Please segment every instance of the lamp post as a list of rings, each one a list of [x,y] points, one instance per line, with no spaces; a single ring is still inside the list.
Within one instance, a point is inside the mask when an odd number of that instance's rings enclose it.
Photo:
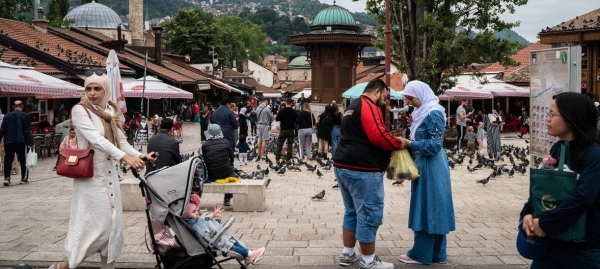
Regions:
[[[385,53],[386,57],[385,64],[385,82],[389,87],[391,80],[390,82],[390,77],[391,47],[391,20],[390,16],[391,12],[391,1],[389,0],[385,0],[385,6],[386,4],[385,13],[386,18],[385,35]]]

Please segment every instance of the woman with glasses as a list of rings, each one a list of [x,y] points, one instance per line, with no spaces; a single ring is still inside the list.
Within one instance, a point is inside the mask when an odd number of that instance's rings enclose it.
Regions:
[[[114,269],[116,259],[124,252],[123,220],[121,198],[118,176],[115,168],[121,161],[136,169],[140,169],[145,165],[142,160],[145,156],[133,148],[127,141],[120,123],[120,109],[114,102],[110,101],[112,93],[108,78],[103,72],[88,72],[84,85],[85,89],[85,96],[72,110],[72,120],[77,140],[77,148],[94,150],[93,163],[94,171],[92,178],[74,179],[72,193],[70,217],[67,236],[65,242],[65,249],[67,253],[67,261],[54,263],[50,269],[65,269],[78,267],[83,260],[92,255],[100,253],[101,269]],[[155,161],[152,157],[148,156],[149,161]]]
[[[592,100],[582,94],[569,92],[559,94],[554,97],[546,117],[547,134],[561,139],[553,145],[550,151],[551,158],[549,164],[559,159],[561,144],[568,144],[568,150],[565,164],[573,171],[579,174],[575,192],[567,199],[557,204],[555,208],[539,217],[534,218],[531,197],[521,210],[522,228],[528,236],[548,237],[548,247],[546,251],[540,258],[534,259],[531,265],[531,269],[567,269],[574,268],[583,269],[600,268],[600,213],[600,181],[598,176],[600,172],[600,147],[596,139],[597,123],[597,112]],[[570,242],[554,239],[551,234],[563,232],[572,225],[582,216],[587,214],[585,234],[585,240],[581,242]]]
[[[428,85],[420,81],[411,81],[406,85],[404,92],[406,105],[410,105],[414,107],[412,115],[413,121],[411,126],[410,139],[400,138],[403,145],[408,145],[411,154],[419,170],[420,176],[411,182],[411,196],[410,201],[408,227],[414,231],[414,243],[412,247],[406,254],[401,255],[397,258],[403,263],[416,264],[447,263],[446,237],[449,232],[455,230],[455,219],[452,196],[450,173],[446,155],[442,147],[446,120],[445,109],[439,105],[439,100]]]

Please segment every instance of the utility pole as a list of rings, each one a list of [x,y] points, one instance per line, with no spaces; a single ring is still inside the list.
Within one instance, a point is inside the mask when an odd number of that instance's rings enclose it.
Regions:
[[[214,75],[214,70],[215,68],[218,64],[218,62],[215,62],[215,55],[217,55],[214,51],[214,46],[212,46],[212,50],[210,52],[209,50],[209,55],[213,56],[212,57],[212,66],[213,64],[212,72],[213,77]]]
[[[390,16],[391,12],[391,1],[389,0],[385,0],[385,6],[386,4],[385,13],[386,20],[385,33],[385,58],[386,56],[385,63],[385,82],[389,87],[391,80],[390,82],[391,62],[391,33],[392,35],[391,26],[391,20]]]

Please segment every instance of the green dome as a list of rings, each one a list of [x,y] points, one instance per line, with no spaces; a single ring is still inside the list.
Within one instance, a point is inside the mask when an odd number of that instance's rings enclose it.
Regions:
[[[321,25],[325,26],[336,25],[341,25],[354,26],[356,25],[356,21],[351,13],[346,9],[337,5],[333,5],[319,12],[312,22],[312,26],[316,26]]]
[[[292,66],[308,66],[310,65],[306,56],[299,56],[295,58],[287,65]]]

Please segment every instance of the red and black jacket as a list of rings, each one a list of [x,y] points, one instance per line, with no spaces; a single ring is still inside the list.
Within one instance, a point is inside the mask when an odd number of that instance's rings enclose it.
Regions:
[[[361,96],[350,104],[343,116],[341,127],[341,138],[334,157],[334,166],[340,168],[359,171],[376,172],[380,172],[385,170],[389,164],[392,151],[402,149],[402,145],[400,140],[392,135],[386,130],[381,108],[376,105],[371,99],[365,96]]]

